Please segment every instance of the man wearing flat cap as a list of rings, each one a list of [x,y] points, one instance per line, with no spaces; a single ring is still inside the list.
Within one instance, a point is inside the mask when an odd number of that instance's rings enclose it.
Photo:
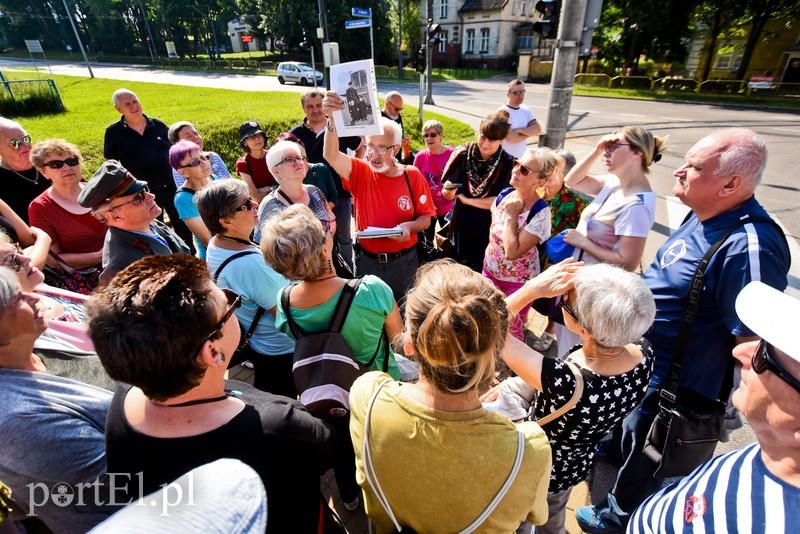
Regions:
[[[144,256],[156,254],[190,253],[188,246],[177,234],[164,224],[156,219],[162,211],[155,201],[155,195],[150,192],[147,182],[138,180],[116,160],[110,160],[103,163],[79,196],[78,200],[81,205],[92,209],[92,214],[109,226],[103,249],[101,283],[110,280],[121,270]]]
[[[628,533],[664,533],[696,531],[738,533],[757,533],[796,532],[800,523],[800,340],[796,332],[800,308],[799,301],[759,281],[752,281],[739,293],[735,305],[738,318],[762,339],[739,344],[732,351],[742,368],[742,381],[732,398],[733,403],[747,418],[759,442],[717,457],[699,467],[686,478],[650,497],[634,514],[628,526]]]

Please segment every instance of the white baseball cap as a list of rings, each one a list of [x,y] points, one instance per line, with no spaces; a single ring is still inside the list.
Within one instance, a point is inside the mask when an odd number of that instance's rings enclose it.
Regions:
[[[800,301],[759,281],[752,281],[739,294],[736,300],[735,307],[737,314],[744,324],[748,327],[757,335],[796,361],[800,362],[800,336],[797,330],[800,323]]]

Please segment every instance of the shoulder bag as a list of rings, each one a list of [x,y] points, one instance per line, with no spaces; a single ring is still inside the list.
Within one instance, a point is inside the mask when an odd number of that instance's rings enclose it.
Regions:
[[[659,410],[647,436],[643,452],[650,460],[658,464],[654,477],[663,478],[687,475],[712,457],[722,431],[726,404],[732,385],[734,359],[730,358],[722,388],[717,400],[682,392],[679,397],[678,390],[683,362],[685,358],[694,321],[704,285],[704,273],[713,256],[734,231],[749,223],[762,222],[771,224],[777,228],[780,235],[784,235],[782,230],[772,219],[747,215],[726,231],[709,249],[698,265],[690,285],[686,308],[682,317],[672,358],[666,386],[660,391]]]

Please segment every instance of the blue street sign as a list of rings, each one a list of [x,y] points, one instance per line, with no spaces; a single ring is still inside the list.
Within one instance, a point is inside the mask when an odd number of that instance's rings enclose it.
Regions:
[[[355,8],[352,8],[352,16],[361,17],[371,18],[371,9],[357,8],[353,7]]]
[[[353,20],[345,21],[345,25],[346,29],[351,29],[360,28],[371,27],[371,19],[359,19],[357,20]]]

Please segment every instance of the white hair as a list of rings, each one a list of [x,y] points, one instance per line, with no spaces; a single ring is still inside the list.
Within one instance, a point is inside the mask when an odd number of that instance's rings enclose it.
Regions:
[[[4,117],[0,117],[0,131],[11,129],[24,129],[19,122]]]
[[[384,117],[380,117],[381,121],[381,125],[384,135],[389,135],[392,139],[392,145],[397,145],[401,143],[402,139],[402,130],[399,124],[391,120]]]
[[[656,311],[654,299],[651,291],[639,276],[616,266],[608,264],[597,264],[580,268],[575,276],[575,299],[574,310],[582,327],[588,330],[599,345],[610,348],[623,346],[639,339],[652,325]]]
[[[719,166],[715,174],[719,176],[730,176],[736,174],[740,175],[748,189],[752,192],[759,185],[767,162],[767,149],[764,140],[752,130],[741,128],[728,128],[713,132],[710,136],[722,149],[719,158]]]
[[[20,283],[17,275],[12,269],[5,267],[0,267],[0,313],[5,312],[5,307],[21,292]]]
[[[112,97],[112,101],[115,107],[117,107],[119,103],[119,100],[122,95],[130,94],[136,97],[136,94],[132,91],[124,88],[120,88],[113,93]]]
[[[401,99],[402,101],[402,96],[399,92],[395,91],[389,91],[391,92],[387,93],[384,99],[386,101],[388,101],[392,99],[397,97]]]
[[[269,148],[266,157],[266,162],[269,170],[274,176],[276,166],[281,163],[286,156],[290,153],[297,153],[303,156],[303,152],[299,144],[293,141],[283,140],[285,141],[279,141]]]

